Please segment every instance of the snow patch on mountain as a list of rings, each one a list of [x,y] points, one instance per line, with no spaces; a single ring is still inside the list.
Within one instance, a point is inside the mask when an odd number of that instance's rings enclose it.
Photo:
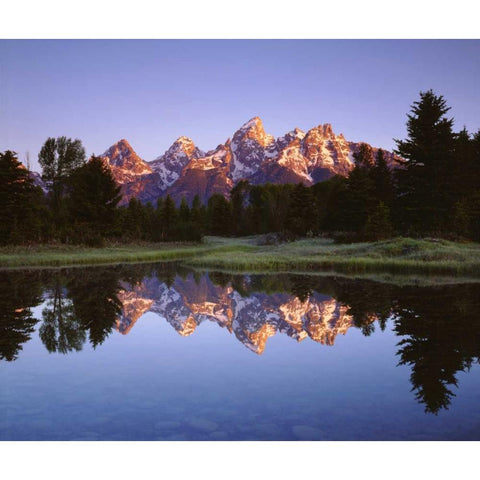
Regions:
[[[196,159],[204,156],[206,154],[196,147],[191,139],[184,136],[178,138],[166,152],[149,163],[150,166],[154,172],[159,174],[164,189],[173,185],[180,176],[183,169],[192,159]]]

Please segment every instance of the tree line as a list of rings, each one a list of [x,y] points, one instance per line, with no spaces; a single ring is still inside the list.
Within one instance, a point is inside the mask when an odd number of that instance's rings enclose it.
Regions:
[[[333,234],[339,241],[378,240],[396,235],[435,236],[480,240],[480,130],[472,136],[465,128],[457,133],[453,131],[453,119],[447,117],[449,109],[444,98],[430,91],[420,92],[420,99],[414,102],[407,120],[407,139],[396,141],[396,166],[388,165],[383,150],[373,151],[369,145],[363,143],[354,155],[354,166],[348,177],[337,176],[309,187],[302,184],[253,185],[243,180],[233,187],[228,198],[218,194],[212,195],[204,206],[197,195],[190,206],[184,198],[177,207],[172,197],[160,198],[155,205],[141,203],[133,197],[126,206],[118,206],[121,199],[120,187],[116,184],[109,167],[98,157],[92,156],[87,162],[82,142],[64,137],[47,139],[38,156],[47,192],[35,186],[31,175],[11,150],[0,154],[0,244],[37,243],[53,241],[102,245],[106,238],[124,241],[198,241],[205,235],[239,236],[277,232],[291,237]]]

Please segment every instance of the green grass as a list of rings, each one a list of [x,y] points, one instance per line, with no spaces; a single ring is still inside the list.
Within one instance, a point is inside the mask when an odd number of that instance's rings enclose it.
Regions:
[[[409,274],[416,273],[442,275],[460,275],[476,278],[480,277],[480,244],[451,242],[444,240],[428,239],[418,240],[407,238],[398,238],[374,243],[335,244],[329,239],[316,239],[302,240],[275,246],[253,246],[244,240],[243,251],[236,251],[234,255],[228,252],[213,251],[188,259],[187,264],[198,267],[215,268],[232,271],[302,271],[306,272],[319,271],[329,271],[355,273],[382,272],[397,274]],[[228,243],[223,240],[220,244],[224,246]],[[211,244],[215,245],[215,240],[210,240]],[[234,239],[231,246],[236,245]]]
[[[179,244],[133,244],[131,245],[114,245],[101,248],[58,245],[48,245],[29,247],[6,247],[0,248],[0,268],[45,267],[54,267],[78,265],[92,265],[137,262],[176,261],[204,252],[207,247],[197,245]]]
[[[234,272],[334,272],[361,275],[375,274],[449,276],[467,278],[480,278],[480,244],[452,242],[444,240],[399,238],[372,243],[336,244],[327,239],[306,239],[274,246],[257,246],[258,237],[245,237],[237,239],[206,237],[201,244],[149,244],[113,245],[102,248],[56,245],[29,247],[0,247],[0,268],[8,268],[106,264],[132,262],[180,261],[192,267]]]

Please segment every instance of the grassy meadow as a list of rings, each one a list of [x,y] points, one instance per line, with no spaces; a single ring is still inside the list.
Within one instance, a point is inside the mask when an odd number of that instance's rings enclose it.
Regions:
[[[63,266],[109,264],[135,262],[180,261],[184,264],[194,268],[235,272],[282,272],[325,273],[331,272],[366,276],[370,275],[433,276],[445,276],[466,279],[480,279],[480,243],[464,243],[435,239],[423,239],[399,238],[370,243],[335,244],[332,240],[319,238],[302,240],[276,245],[259,245],[259,236],[237,238],[205,237],[201,243],[176,243],[114,244],[101,248],[95,248],[78,246],[50,245],[27,247],[0,247],[0,268],[58,267]]]
[[[207,251],[208,247],[197,244],[167,244],[142,244],[114,244],[104,247],[91,247],[67,245],[46,245],[27,247],[17,246],[0,248],[0,268],[58,267],[78,265],[95,265],[134,262],[148,262],[181,260]]]

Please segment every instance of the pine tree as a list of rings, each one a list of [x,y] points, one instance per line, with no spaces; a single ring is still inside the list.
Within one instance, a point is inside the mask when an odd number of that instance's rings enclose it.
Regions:
[[[111,234],[114,224],[116,207],[121,199],[120,188],[116,183],[109,167],[98,157],[92,156],[88,162],[76,170],[71,176],[68,183],[69,189],[69,209],[72,216],[72,222],[77,225],[77,234],[85,234],[102,237]]]
[[[375,164],[371,170],[371,177],[373,182],[374,194],[377,200],[384,203],[385,205],[390,206],[393,200],[394,193],[393,186],[393,180],[391,171],[387,164],[384,151],[379,149],[376,156]]]
[[[125,218],[125,223],[123,228],[123,232],[131,239],[143,239],[143,229],[142,227],[145,223],[143,218],[144,214],[141,203],[133,196],[129,201]]]
[[[356,168],[370,169],[374,164],[374,158],[373,151],[371,146],[365,143],[361,143],[358,151],[354,152],[353,156]]]
[[[165,199],[162,210],[161,215],[161,226],[162,230],[161,239],[164,241],[171,241],[176,239],[177,231],[177,213],[174,201],[169,194]]]
[[[437,232],[445,231],[454,202],[454,181],[452,177],[454,142],[454,135],[452,131],[453,120],[445,117],[446,113],[450,110],[442,96],[437,96],[430,90],[420,93],[420,100],[414,103],[408,116],[407,126],[408,138],[404,140],[395,140],[397,144],[396,153],[403,157],[400,168],[396,170],[396,177],[398,204],[398,211],[401,218],[404,230],[418,233]]]
[[[293,188],[290,196],[289,207],[287,215],[287,229],[294,234],[305,236],[308,232],[312,232],[317,223],[315,215],[315,201],[312,190],[300,183]]]
[[[469,216],[470,226],[469,230],[472,239],[476,241],[480,241],[480,130],[473,135],[472,142],[472,161],[470,174],[471,178],[472,191],[469,197]]]
[[[208,216],[209,231],[214,235],[221,235],[226,236],[231,235],[232,229],[232,221],[231,206],[228,200],[222,194],[214,194],[209,198],[207,210]]]
[[[28,170],[18,161],[16,153],[11,151],[0,153],[0,244],[38,241],[42,238],[43,222],[46,216],[44,209],[44,198],[42,190],[35,186]]]
[[[160,241],[162,238],[162,214],[164,203],[163,198],[159,197],[157,201],[153,221],[152,233],[152,237],[153,241]]]
[[[361,144],[359,150],[354,153],[355,166],[350,173],[346,182],[345,194],[341,202],[341,228],[346,231],[353,232],[359,235],[363,230],[368,217],[377,203],[375,198],[374,183],[372,179],[372,173],[374,166],[374,160],[372,148],[366,144]]]
[[[232,214],[234,222],[233,231],[234,235],[241,235],[246,233],[246,202],[250,187],[248,181],[242,180],[233,187],[230,193],[230,200],[232,208]]]
[[[192,232],[191,239],[196,241],[200,241],[205,232],[206,228],[206,213],[204,205],[203,206],[201,202],[198,193],[194,198],[192,203],[191,214],[191,228]]]
[[[186,198],[182,197],[179,209],[178,216],[178,231],[179,239],[183,240],[187,240],[191,239],[192,234],[191,221],[191,213]]]
[[[380,201],[377,205],[371,212],[368,217],[363,232],[363,238],[369,241],[377,241],[392,237],[393,230],[390,218],[390,210],[387,205]]]
[[[318,213],[318,230],[330,232],[336,230],[341,230],[345,228],[341,221],[344,216],[342,210],[342,206],[345,195],[347,180],[344,176],[336,175],[330,179],[316,184],[312,188],[316,201],[316,206]]]

